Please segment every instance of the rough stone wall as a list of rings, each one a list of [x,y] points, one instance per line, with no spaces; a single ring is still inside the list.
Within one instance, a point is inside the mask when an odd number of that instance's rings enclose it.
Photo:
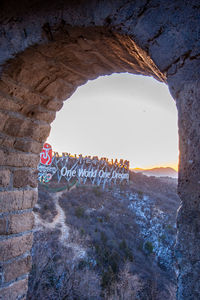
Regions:
[[[178,284],[177,299],[200,299],[200,281],[199,279],[200,265],[200,185],[200,113],[199,96],[200,98],[200,81],[185,84],[185,85],[177,100],[177,104],[179,115],[179,126],[180,148],[182,150],[180,154],[179,180],[178,191],[182,201],[182,204],[178,212],[177,222],[178,230],[176,249],[176,253],[177,263],[180,270],[178,278]]]
[[[1,71],[0,94],[0,231],[2,235],[0,239],[1,288],[0,293],[2,299],[22,299],[26,293],[28,271],[31,263],[29,253],[32,241],[31,231],[33,224],[31,210],[37,200],[36,168],[38,163],[41,145],[50,132],[50,124],[55,117],[56,111],[61,109],[63,100],[69,97],[78,86],[101,75],[122,72],[150,75],[162,81],[167,81],[171,92],[176,101],[179,115],[180,159],[179,188],[182,204],[178,217],[177,255],[179,270],[177,300],[200,299],[200,282],[198,278],[200,257],[198,253],[199,241],[199,228],[198,217],[200,213],[199,203],[200,179],[199,169],[200,154],[200,114],[199,105],[200,45],[199,33],[200,29],[199,14],[200,10],[199,1],[161,0],[118,0],[105,1],[101,0],[47,1],[20,1],[8,0],[0,2],[0,57]]]
[[[1,26],[0,31],[1,40],[0,51],[0,65],[4,64],[6,60],[13,58],[17,54],[34,45],[53,41],[57,32],[63,32],[65,37],[69,34],[65,28],[66,25],[86,27],[96,27],[101,26],[129,36],[144,50],[149,54],[155,63],[163,73],[168,73],[168,70],[173,66],[170,72],[175,71],[177,64],[181,66],[188,57],[197,57],[199,53],[200,39],[200,34],[199,13],[200,9],[198,0],[136,0],[132,1],[128,0],[72,0],[74,1],[60,0],[55,1],[49,0],[40,1],[30,0],[28,1],[2,0],[0,4],[0,22]]]
[[[27,50],[6,66],[0,80],[0,111],[1,117],[0,132],[0,159],[1,163],[0,176],[1,195],[0,202],[0,232],[2,236],[0,242],[1,280],[1,292],[3,299],[16,299],[16,295],[23,297],[26,293],[28,272],[31,266],[30,250],[32,243],[32,233],[33,223],[32,208],[37,200],[37,183],[36,170],[42,145],[50,132],[50,123],[54,120],[56,112],[62,107],[63,101],[71,95],[79,85],[83,84],[89,79],[93,79],[101,75],[116,72],[133,72],[151,75],[160,80],[166,80],[152,61],[130,38],[111,33],[104,28],[91,29],[71,28],[67,26],[68,34],[67,39],[59,34],[51,45],[39,45]]]
[[[172,66],[168,75],[168,84],[176,101],[178,112],[179,142],[179,148],[180,152],[179,159],[179,169],[178,192],[182,202],[181,206],[178,211],[177,218],[177,228],[178,228],[175,254],[178,270],[178,279],[177,300],[193,300],[200,299],[200,281],[199,277],[200,269],[200,254],[199,250],[200,246],[200,100],[200,92],[199,69],[200,63],[198,55],[194,57],[189,54],[186,58],[178,60],[177,64]]]

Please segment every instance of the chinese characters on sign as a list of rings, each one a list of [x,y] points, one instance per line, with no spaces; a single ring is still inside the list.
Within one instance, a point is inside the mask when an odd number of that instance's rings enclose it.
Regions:
[[[79,183],[85,184],[90,182],[90,183],[98,185],[103,185],[104,188],[106,184],[128,183],[129,179],[129,161],[123,160],[121,159],[118,163],[117,159],[109,161],[107,158],[102,158],[100,159],[96,156],[91,158],[90,156],[83,157],[82,155],[77,156],[73,156],[67,153],[62,153],[62,156],[59,156],[55,151],[52,155],[52,150],[51,145],[45,143],[43,147],[42,151],[40,155],[40,163],[38,167],[39,172],[38,175],[39,181],[44,182],[49,182],[53,178],[60,182],[61,180],[65,180],[68,182],[73,179],[77,179]]]

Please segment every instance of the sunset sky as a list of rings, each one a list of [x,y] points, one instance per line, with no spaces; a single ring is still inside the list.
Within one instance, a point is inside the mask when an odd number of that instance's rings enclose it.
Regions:
[[[52,129],[49,137],[47,141],[52,145],[54,151],[72,153],[70,154],[97,155],[100,157],[117,158],[122,158],[130,161],[131,168],[150,168],[158,166],[169,166],[177,169],[178,153],[178,142],[177,111],[175,103],[170,94],[166,85],[161,83],[149,77],[127,74],[114,74],[110,76],[100,77],[78,88],[71,98],[68,99],[52,124]]]

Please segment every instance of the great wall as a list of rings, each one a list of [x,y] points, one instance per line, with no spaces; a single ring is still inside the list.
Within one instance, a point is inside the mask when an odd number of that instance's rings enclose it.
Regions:
[[[59,183],[63,178],[68,182],[77,179],[79,183],[88,183],[88,181],[93,184],[100,185],[104,187],[107,185],[129,183],[129,161],[121,159],[118,161],[117,159],[109,161],[106,157],[100,159],[98,156],[86,156],[84,157],[81,153],[79,156],[75,155],[74,156],[69,153],[63,153],[60,156],[58,152],[52,152],[52,148],[50,144],[46,143],[43,146],[42,152],[40,154],[40,162],[38,168],[38,178],[40,182],[48,182],[55,177]]]
[[[26,299],[28,274],[31,267],[30,251],[33,238],[32,230],[34,223],[32,209],[37,201],[37,169],[40,151],[50,131],[50,123],[54,120],[57,111],[61,109],[64,101],[71,96],[78,86],[101,75],[124,72],[147,75],[166,83],[177,105],[179,122],[179,148],[180,152],[178,192],[182,202],[177,215],[177,239],[175,251],[176,262],[178,267],[177,282],[177,300],[191,300],[200,298],[200,255],[199,251],[200,239],[199,231],[200,201],[200,80],[200,27],[199,16],[200,10],[199,1],[160,0],[152,1],[103,1],[99,0],[77,1],[16,1],[9,0],[1,2],[0,25],[0,59],[1,69],[0,92],[0,212],[0,265],[0,299]]]

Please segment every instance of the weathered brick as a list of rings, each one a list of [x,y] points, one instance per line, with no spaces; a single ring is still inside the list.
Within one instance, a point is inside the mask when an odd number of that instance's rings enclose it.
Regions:
[[[1,235],[5,235],[7,231],[7,221],[6,217],[2,217],[1,219],[0,217],[0,233]]]
[[[22,126],[25,121],[22,119],[15,117],[9,117],[5,123],[5,125],[3,129],[4,132],[9,135],[14,136],[18,136],[20,134],[20,130]]]
[[[26,103],[28,102],[32,104],[32,105],[37,104],[37,105],[41,103],[42,99],[40,94],[31,92],[29,89],[21,85],[15,84],[17,83],[13,81],[9,79],[9,80],[4,79],[4,82],[1,81],[0,84],[0,88],[3,93],[11,95],[14,97]]]
[[[51,128],[49,124],[39,124],[41,125],[36,125],[38,126],[31,127],[31,131],[29,126],[28,131],[27,137],[28,136],[29,136],[33,138],[35,140],[39,142],[44,142],[49,135]]]
[[[22,137],[29,137],[39,142],[43,142],[48,136],[50,131],[50,125],[48,124],[43,124],[37,123],[31,120],[28,120],[24,122],[17,136]]]
[[[48,123],[50,123],[54,120],[56,116],[56,112],[50,111],[48,112],[38,111],[34,114],[33,118],[38,120],[42,120]]]
[[[63,104],[63,102],[55,99],[50,100],[46,105],[45,103],[45,106],[46,108],[54,111],[58,111],[62,108]]]
[[[10,234],[14,234],[26,231],[32,229],[34,225],[34,216],[32,212],[27,212],[29,213],[20,214],[16,214],[9,216],[8,217],[8,226],[7,233]]]
[[[3,129],[6,122],[9,117],[9,115],[5,112],[0,111],[0,121],[1,119],[0,126],[0,130],[2,130]]]
[[[14,262],[7,264],[6,263],[3,267],[4,275],[4,281],[7,282],[8,282],[17,278],[18,277],[24,275],[22,274],[26,274],[30,271],[31,265],[31,256],[27,256],[21,259],[15,260]]]
[[[28,234],[25,234],[21,236],[17,237],[13,237],[6,240],[1,240],[0,243],[0,261],[5,261],[16,257],[21,255],[26,252],[30,250],[32,246],[33,236],[32,232]]]
[[[0,170],[0,187],[4,187],[4,188],[8,186],[10,182],[10,178],[11,174],[10,170]]]
[[[28,104],[30,105],[25,105],[21,111],[22,114],[32,119],[37,120],[46,121],[44,122],[50,123],[55,119],[56,113],[55,111],[48,110],[43,107],[44,106],[38,105],[33,105],[35,106]],[[48,101],[50,99],[44,99],[44,102]]]
[[[11,136],[18,137],[27,137],[35,139],[35,140],[40,142],[44,141],[49,134],[50,130],[50,125],[46,123],[37,123],[39,122],[34,120],[28,119],[24,119],[26,120],[16,117],[10,116],[10,117],[6,119],[5,124],[3,128],[3,132]]]
[[[37,197],[38,197],[37,191],[33,190],[22,190],[20,191],[8,191],[0,192],[0,212],[10,212],[18,210],[26,209],[34,207],[37,201]]]
[[[26,152],[30,152],[38,154],[41,151],[43,143],[31,140],[27,140],[23,138],[20,138],[16,139],[16,140],[14,144],[14,148],[18,150],[20,150]]]
[[[11,98],[11,97],[3,95],[4,94],[0,94],[0,103],[1,109],[3,109],[11,111],[19,111],[21,106],[20,105],[16,100]]]
[[[14,152],[9,152],[1,150],[0,151],[0,161],[2,166],[6,166],[21,167],[28,167],[37,168],[39,161],[39,155],[26,153]]]
[[[15,73],[14,75],[14,79],[15,77],[17,81],[19,81],[25,85],[29,86],[31,89],[35,89],[41,82],[45,81],[45,77],[49,78],[46,75],[46,71],[45,66],[43,70],[42,65],[44,66],[45,64],[45,60],[44,56],[40,55],[39,56],[37,52],[37,57],[38,55],[37,59],[35,54],[34,55],[34,59],[36,59],[36,60],[32,68],[37,70],[38,62],[41,67],[40,71],[38,72],[30,72],[30,69],[25,67],[20,68],[20,71]],[[10,74],[13,78],[13,74],[11,72]],[[31,58],[30,58],[28,59],[33,59]],[[33,53],[32,56],[33,58]],[[39,60],[41,61],[38,61]]]
[[[37,187],[37,171],[18,169],[20,170],[15,170],[13,174],[13,186],[17,188],[26,187],[26,186]]]
[[[8,147],[12,148],[14,143],[15,139],[16,138],[8,136],[1,134],[0,135],[0,145],[5,147],[8,148],[6,147],[10,148]]]
[[[56,80],[52,82],[43,90],[43,94],[46,96],[53,98],[57,98],[59,100],[64,100],[68,98],[74,91],[75,90],[75,86],[60,78],[57,78]]]
[[[5,288],[1,289],[0,290],[0,300],[10,300],[23,299],[21,298],[26,297],[26,295],[28,287],[28,279],[23,279],[25,280],[22,280],[15,282],[9,286]]]

